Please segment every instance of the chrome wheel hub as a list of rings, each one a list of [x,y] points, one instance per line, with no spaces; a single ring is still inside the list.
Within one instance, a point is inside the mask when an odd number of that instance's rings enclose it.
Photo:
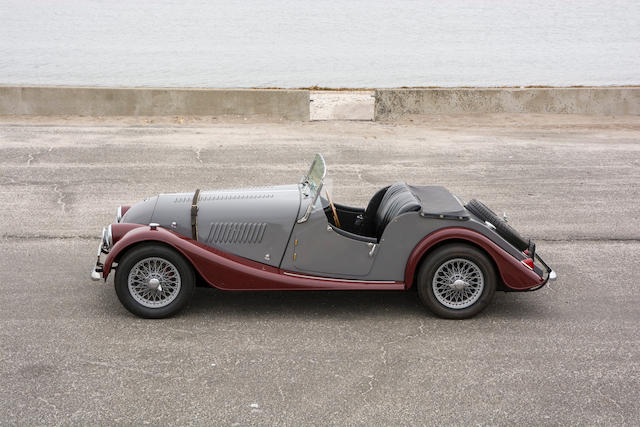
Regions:
[[[180,275],[176,267],[170,262],[165,259],[157,257],[149,257],[137,262],[129,272],[128,281],[128,288],[131,295],[137,302],[146,307],[151,308],[159,308],[164,307],[171,303],[178,296],[181,286],[181,280]]]
[[[149,280],[148,285],[149,288],[157,291],[160,286],[160,280],[154,277]]]
[[[437,300],[447,308],[460,309],[467,308],[476,302],[482,294],[484,286],[484,280],[482,272],[478,266],[473,262],[467,259],[459,258],[455,258],[445,262],[437,269],[432,282],[432,289]]]
[[[453,289],[457,291],[462,291],[467,285],[467,283],[460,279],[458,279],[454,281],[456,282],[451,283],[450,286]]]

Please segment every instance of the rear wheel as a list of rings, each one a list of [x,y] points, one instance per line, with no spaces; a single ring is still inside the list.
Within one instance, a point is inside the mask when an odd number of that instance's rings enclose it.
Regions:
[[[116,270],[115,281],[116,294],[123,305],[132,313],[143,318],[162,318],[172,316],[180,310],[187,304],[195,285],[195,276],[191,265],[178,253],[172,249],[162,245],[152,244],[148,244],[131,249],[125,254],[120,261]]]
[[[417,280],[417,286],[419,297],[429,310],[440,317],[452,319],[460,319],[472,317],[480,312],[489,304],[496,290],[496,275],[492,262],[484,252],[472,246],[464,244],[450,244],[437,249],[424,261],[419,270]]]

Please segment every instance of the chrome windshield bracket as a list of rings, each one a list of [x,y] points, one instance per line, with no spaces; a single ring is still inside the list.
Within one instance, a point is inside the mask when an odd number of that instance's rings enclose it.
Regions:
[[[305,215],[301,218],[297,220],[298,225],[307,221],[310,215],[312,209],[312,205],[309,205],[308,209],[306,210]]]
[[[306,222],[309,218],[315,204],[319,196],[323,186],[323,183],[321,182],[314,197],[310,202],[303,217],[297,220],[297,223],[300,224]]]

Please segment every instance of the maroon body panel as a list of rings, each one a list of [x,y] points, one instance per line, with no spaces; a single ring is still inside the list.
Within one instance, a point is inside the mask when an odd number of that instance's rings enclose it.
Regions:
[[[417,267],[423,257],[431,247],[439,243],[451,239],[468,241],[484,249],[494,261],[499,271],[500,276],[504,284],[508,287],[515,290],[526,290],[540,285],[544,283],[544,279],[534,272],[525,266],[519,261],[485,236],[475,231],[469,229],[457,227],[451,227],[438,230],[426,236],[414,249],[409,258],[405,272],[405,282],[407,289],[412,286]]]
[[[153,230],[148,226],[137,225],[133,229],[128,231],[112,248],[106,258],[103,269],[103,279],[107,277],[117,256],[125,249],[134,244],[146,241],[155,241],[164,243],[174,248],[187,258],[202,277],[209,284],[217,288],[227,290],[403,290],[405,286],[404,282],[384,281],[369,281],[338,279],[306,275],[285,271],[278,268],[263,264],[221,251],[160,227]]]
[[[142,227],[142,224],[130,223],[116,223],[111,225],[113,241],[117,242],[121,239],[130,231],[136,228]]]
[[[148,226],[136,224],[113,224],[113,231],[115,244],[107,256],[103,268],[103,279],[107,277],[117,256],[125,249],[134,244],[146,241],[157,241],[173,247],[186,257],[206,282],[217,288],[227,290],[397,290],[410,288],[413,284],[416,270],[420,262],[427,252],[437,244],[447,240],[459,240],[468,241],[484,249],[494,261],[504,284],[513,290],[526,290],[543,284],[544,280],[485,236],[475,231],[466,228],[454,227],[437,230],[424,238],[413,250],[407,262],[404,282],[390,281],[374,281],[341,279],[313,276],[286,271],[213,248],[164,228],[152,229]]]

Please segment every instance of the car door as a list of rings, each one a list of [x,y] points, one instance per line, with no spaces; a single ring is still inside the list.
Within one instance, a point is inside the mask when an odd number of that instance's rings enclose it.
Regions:
[[[367,275],[371,269],[375,256],[376,247],[374,243],[351,238],[338,232],[331,226],[322,210],[315,210],[308,220],[302,223],[296,223],[292,233],[286,253],[281,266],[284,270],[303,272],[321,276],[348,278]]]

